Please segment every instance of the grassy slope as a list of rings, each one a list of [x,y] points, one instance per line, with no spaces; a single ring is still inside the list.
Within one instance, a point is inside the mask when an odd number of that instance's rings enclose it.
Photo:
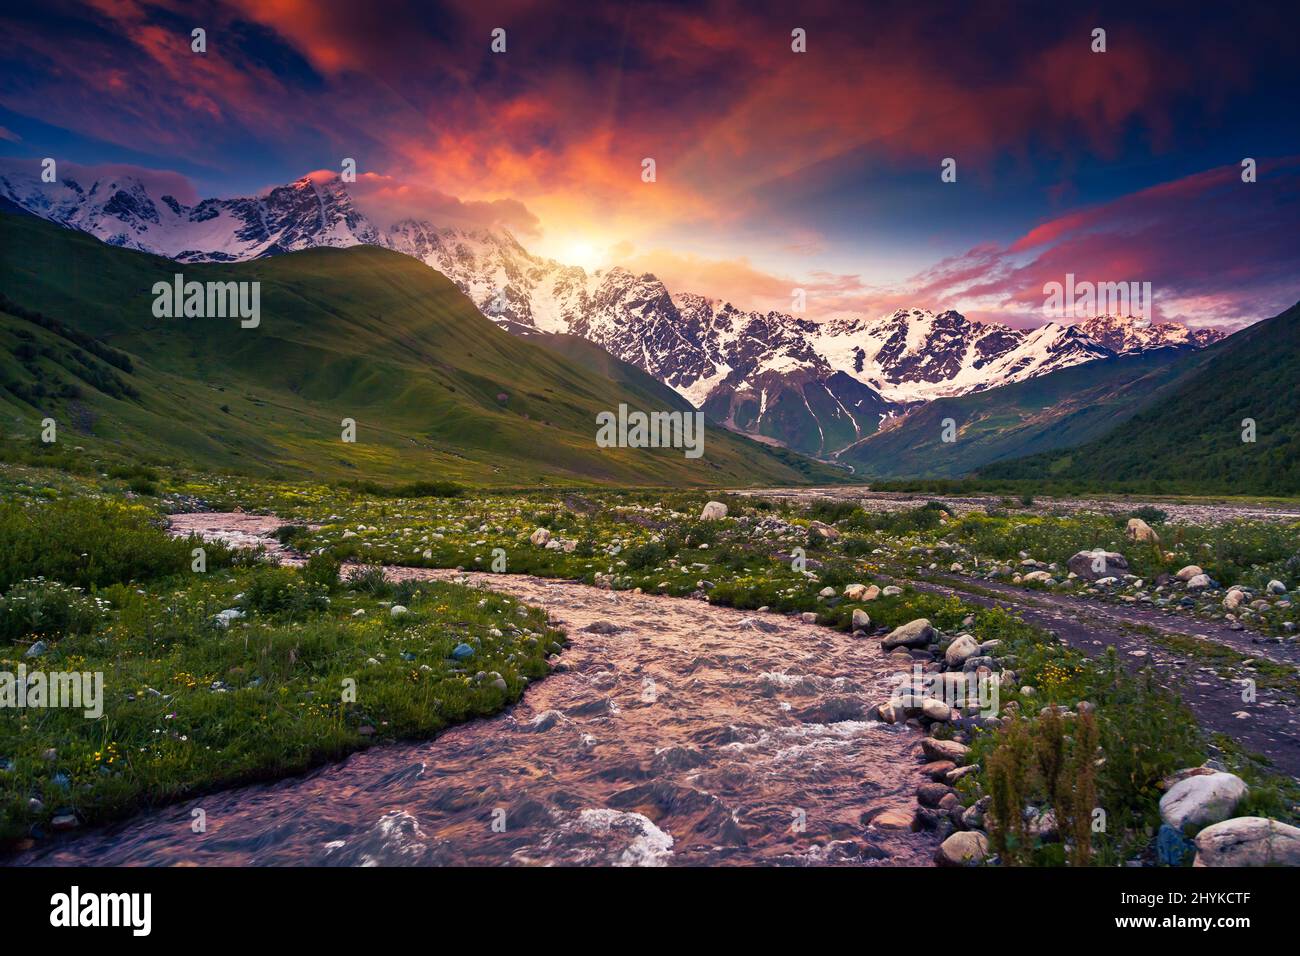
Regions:
[[[951,477],[966,474],[997,460],[1082,444],[1099,436],[1165,393],[1204,362],[1205,354],[1162,350],[1148,355],[1103,360],[1069,368],[1027,381],[969,395],[935,401],[912,412],[901,424],[857,443],[839,456],[865,477]],[[957,428],[956,442],[942,442],[943,420],[953,418]]]
[[[1096,441],[1069,451],[1043,454],[986,468],[980,474],[989,478],[1066,479],[1138,489],[1177,491],[1184,490],[1231,494],[1300,494],[1300,308],[1298,304],[1280,315],[1244,330],[1203,353],[1207,361],[1148,407]],[[1249,417],[1256,421],[1256,442],[1242,442],[1242,421]]]
[[[0,215],[0,241],[6,249],[0,287],[10,299],[99,338],[134,358],[135,372],[118,376],[141,394],[138,400],[111,397],[81,381],[81,397],[24,402],[10,390],[0,390],[0,410],[9,436],[35,436],[39,419],[50,413],[77,445],[112,442],[133,455],[217,469],[375,479],[449,478],[513,485],[550,480],[694,485],[828,480],[837,473],[716,428],[708,430],[703,459],[691,460],[673,449],[598,449],[594,443],[596,413],[626,403],[633,408],[690,410],[686,402],[640,371],[611,359],[576,358],[505,333],[484,319],[446,278],[408,257],[377,248],[322,249],[234,265],[182,266],[162,258],[121,250],[32,218]],[[261,327],[243,330],[236,319],[155,319],[151,286],[180,270],[188,280],[260,280]],[[38,374],[49,386],[76,381],[70,342],[14,315],[0,312],[0,381],[30,386]],[[23,363],[14,354],[20,328],[36,339],[29,344],[49,353]],[[357,444],[340,441],[340,421],[346,417],[357,420]]]

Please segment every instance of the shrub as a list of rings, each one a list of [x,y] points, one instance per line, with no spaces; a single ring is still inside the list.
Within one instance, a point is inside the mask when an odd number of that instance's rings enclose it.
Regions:
[[[26,578],[42,577],[86,588],[134,580],[146,580],[189,571],[192,549],[200,544],[206,549],[208,568],[230,565],[233,561],[233,551],[217,543],[171,537],[153,522],[150,513],[140,506],[126,506],[88,499],[67,499],[25,506],[14,502],[0,506],[0,587],[5,589]]]
[[[301,617],[316,611],[322,610],[328,605],[323,586],[311,584],[294,568],[264,568],[257,570],[245,588],[241,604],[244,609],[264,615],[283,614],[292,617]]]
[[[809,518],[828,524],[832,524],[849,517],[859,510],[852,502],[830,499],[818,499],[812,503],[809,509]]]
[[[657,567],[671,556],[663,544],[658,542],[649,542],[645,544],[633,547],[623,552],[622,557],[626,563],[628,571],[645,570]]]
[[[105,602],[88,595],[80,589],[40,578],[20,581],[0,598],[0,642],[11,643],[24,638],[55,640],[71,634],[90,633],[107,614]]]
[[[377,597],[390,598],[393,593],[393,586],[386,578],[382,567],[374,566],[369,566],[359,570],[349,578],[348,585],[355,591]]]
[[[323,587],[331,591],[338,587],[340,579],[341,562],[329,552],[311,555],[306,562],[301,571],[303,578],[308,584],[319,587]]]

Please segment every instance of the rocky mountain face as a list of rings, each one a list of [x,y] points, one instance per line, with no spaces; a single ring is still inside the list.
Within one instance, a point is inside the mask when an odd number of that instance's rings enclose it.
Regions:
[[[751,312],[696,294],[671,292],[657,277],[616,267],[591,273],[532,255],[506,230],[448,228],[409,218],[381,231],[357,208],[341,181],[306,177],[257,197],[204,200],[190,207],[127,174],[41,185],[30,170],[0,164],[0,198],[41,217],[92,234],[110,244],[161,254],[183,262],[237,261],[319,246],[379,245],[410,255],[450,278],[486,316],[519,335],[540,332],[578,335],[650,374],[729,427],[812,455],[828,456],[873,434],[883,421],[928,401],[978,392],[1104,358],[1164,348],[1199,349],[1223,336],[1170,323],[1146,326],[1131,317],[1102,316],[1071,326],[1050,323],[1030,331],[971,321],[955,311],[903,310],[875,319],[855,317],[816,322],[776,312]]]

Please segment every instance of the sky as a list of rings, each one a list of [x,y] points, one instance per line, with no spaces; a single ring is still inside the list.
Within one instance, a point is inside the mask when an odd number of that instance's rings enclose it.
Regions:
[[[808,316],[879,315],[900,307],[958,310],[978,320],[1041,325],[1047,281],[1151,282],[1158,318],[1232,328],[1271,316],[1300,300],[1300,95],[1296,88],[1300,19],[1285,4],[1037,3],[588,3],[202,0],[44,0],[0,13],[0,155],[141,167],[184,177],[196,197],[248,195],[356,159],[358,203],[379,222],[415,214],[441,225],[508,228],[533,252],[590,268],[617,264],[658,275],[672,291],[697,292],[752,309],[791,311],[794,288],[804,289]],[[195,27],[206,30],[207,53],[190,50]],[[1245,158],[1256,160],[1256,182],[1241,181]],[[505,30],[505,53],[490,48],[497,28]],[[945,159],[955,160],[955,182],[940,177]],[[791,49],[795,29],[805,31],[806,51]],[[1097,28],[1105,30],[1105,52],[1093,51]],[[642,178],[646,158],[655,162],[654,182]]]

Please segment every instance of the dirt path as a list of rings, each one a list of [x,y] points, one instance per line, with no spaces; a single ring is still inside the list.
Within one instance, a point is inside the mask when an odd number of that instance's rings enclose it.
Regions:
[[[1234,631],[1221,624],[1164,614],[1153,609],[1119,607],[1105,602],[1023,589],[1000,583],[937,577],[906,580],[918,590],[954,596],[973,604],[1006,607],[1028,622],[1055,632],[1066,643],[1090,654],[1101,654],[1111,645],[1134,670],[1151,664],[1162,683],[1179,694],[1205,730],[1227,734],[1252,753],[1265,755],[1278,770],[1300,779],[1300,706],[1293,695],[1259,685],[1253,703],[1242,700],[1245,679],[1263,680],[1252,669],[1169,648],[1138,628],[1146,627],[1170,638],[1194,638],[1212,644],[1220,644],[1255,658],[1295,667],[1298,649],[1293,645],[1255,645],[1251,631]]]

